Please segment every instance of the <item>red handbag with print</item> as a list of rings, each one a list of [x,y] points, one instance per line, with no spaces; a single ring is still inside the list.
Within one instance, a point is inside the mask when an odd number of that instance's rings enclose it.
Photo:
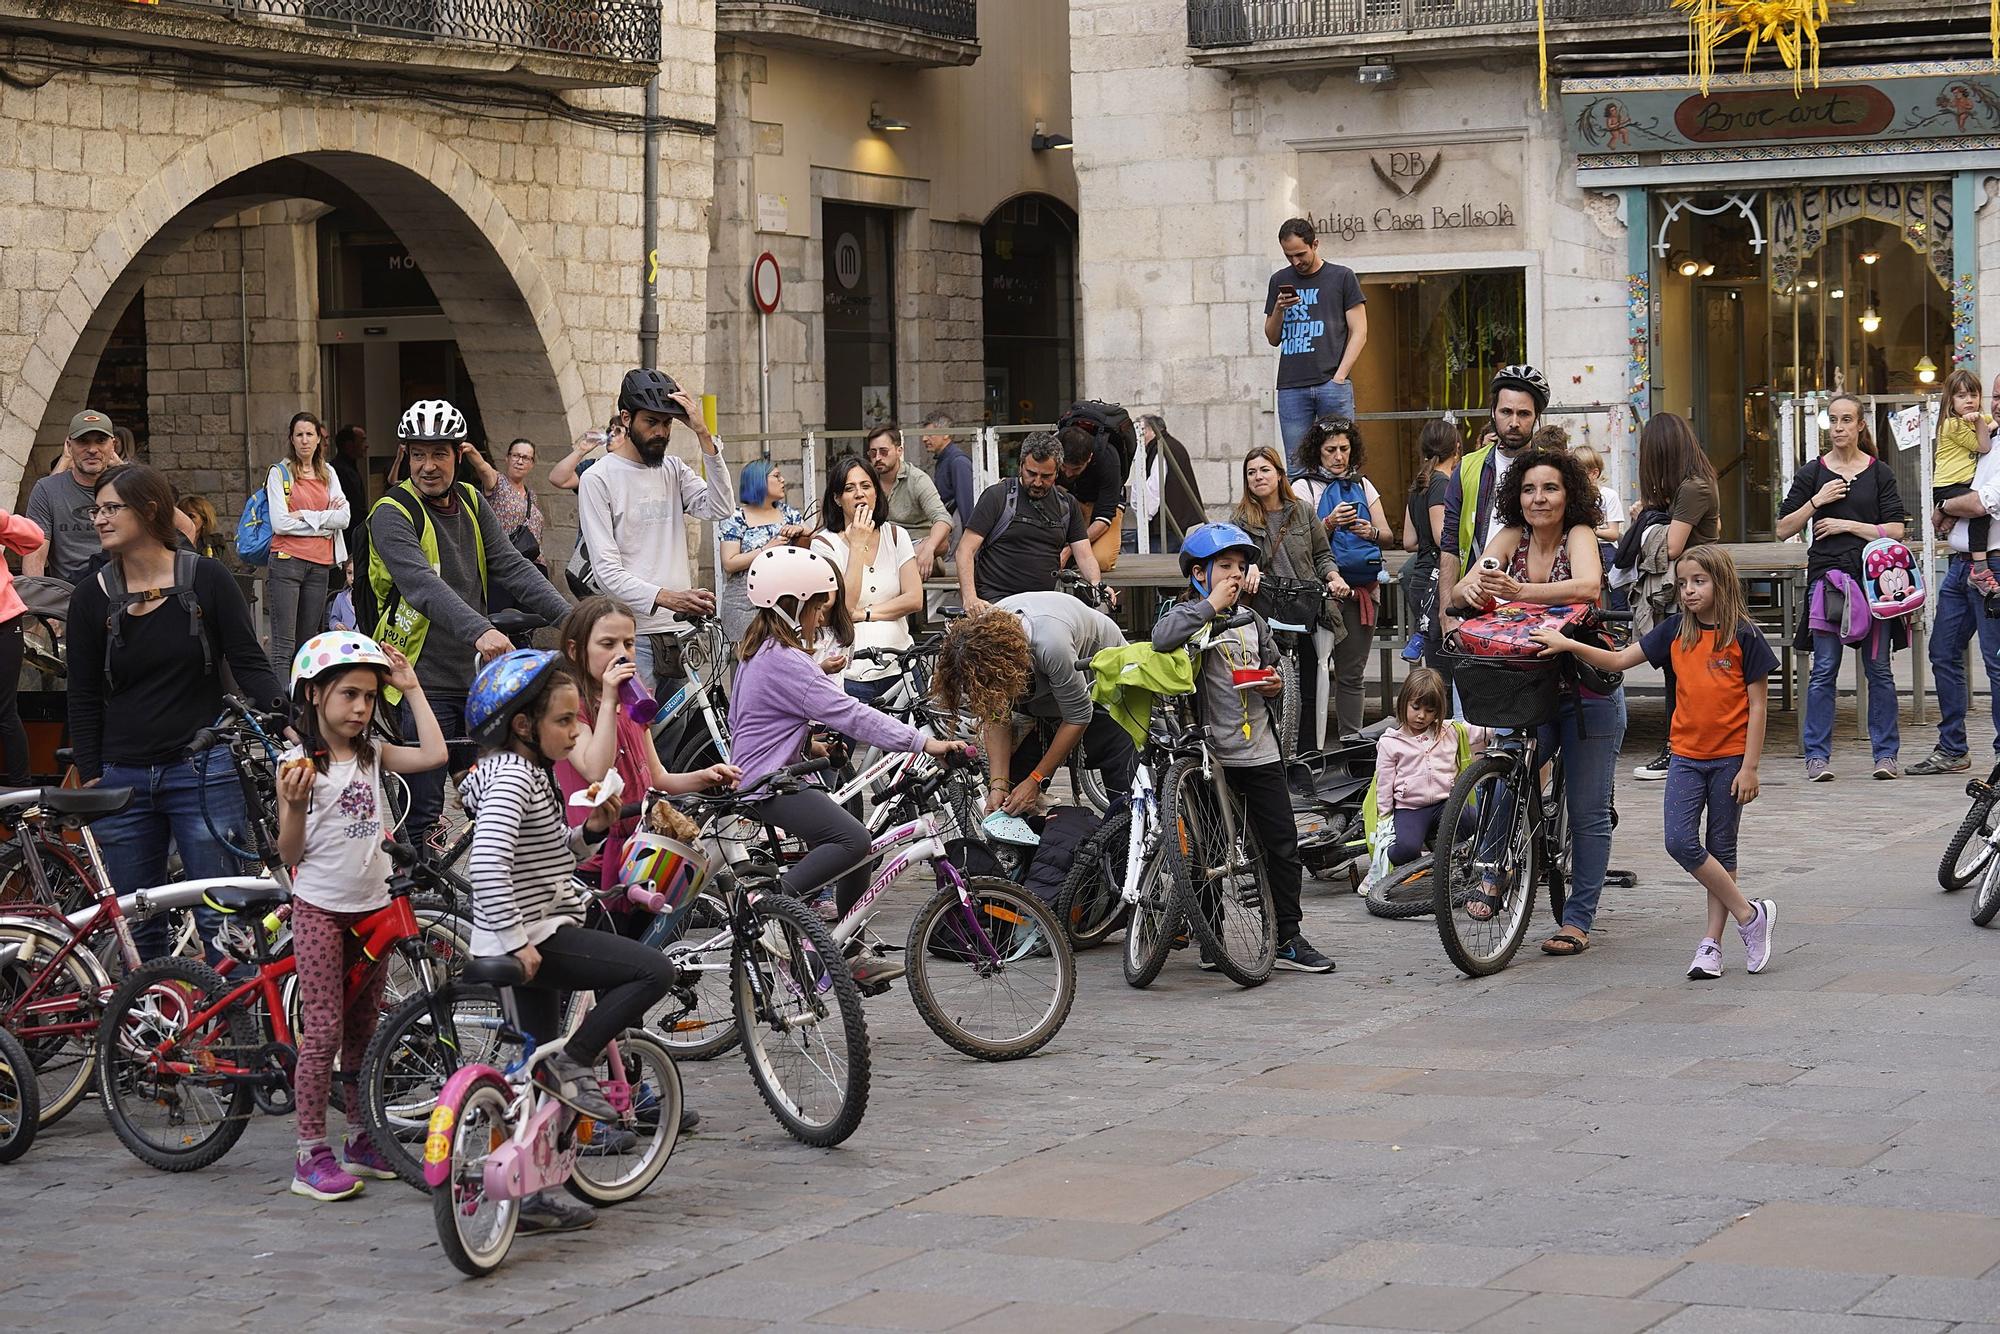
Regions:
[[[1587,616],[1592,609],[1588,604],[1547,605],[1529,602],[1501,601],[1491,610],[1462,621],[1455,632],[1461,652],[1480,657],[1535,657],[1543,648],[1531,638],[1534,631],[1545,626],[1560,630]]]

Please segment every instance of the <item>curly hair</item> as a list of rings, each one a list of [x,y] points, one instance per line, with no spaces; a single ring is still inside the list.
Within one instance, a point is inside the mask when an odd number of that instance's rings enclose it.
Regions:
[[[1030,646],[1020,619],[1011,612],[996,608],[954,622],[946,632],[933,671],[933,697],[945,710],[969,714],[985,722],[1008,717],[1015,700],[1026,693],[1031,677]]]
[[[1560,474],[1565,492],[1563,527],[1565,532],[1578,526],[1594,529],[1603,523],[1602,503],[1597,488],[1590,483],[1581,463],[1569,451],[1530,447],[1518,456],[1495,498],[1496,508],[1504,526],[1518,528],[1526,526],[1521,500],[1521,492],[1529,472],[1536,468],[1553,468]]]
[[[1347,476],[1359,476],[1366,460],[1366,453],[1359,423],[1340,414],[1328,414],[1315,419],[1301,440],[1295,465],[1302,471],[1316,471],[1323,467],[1322,455],[1325,442],[1337,436],[1344,436],[1348,441],[1350,449]]]

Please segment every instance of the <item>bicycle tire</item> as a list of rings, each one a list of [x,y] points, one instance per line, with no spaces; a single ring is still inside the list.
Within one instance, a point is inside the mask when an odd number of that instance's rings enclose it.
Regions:
[[[1078,803],[1086,807],[1102,817],[1109,808],[1109,796],[1100,770],[1090,767],[1079,760],[1072,760],[1069,770],[1073,794]]]
[[[95,1076],[96,1034],[90,1029],[74,1034],[37,1034],[23,1018],[12,1013],[23,994],[42,970],[34,961],[38,955],[50,959],[66,943],[54,926],[44,928],[28,920],[0,921],[0,944],[34,948],[34,953],[17,953],[13,962],[0,969],[0,1021],[14,1030],[13,1035],[27,1052],[37,1080],[40,1126],[53,1126],[77,1106],[89,1092]],[[104,983],[103,975],[93,971],[80,950],[73,950],[63,963],[61,977],[52,979],[35,992],[35,1005],[46,1023],[83,1023],[91,1021]]]
[[[1121,954],[1123,973],[1128,986],[1143,990],[1156,979],[1185,926],[1180,919],[1179,900],[1170,872],[1165,867],[1164,847],[1158,841],[1144,856],[1139,869],[1140,887],[1128,921],[1125,947]]]
[[[465,1063],[485,1061],[499,1046],[500,1012],[497,994],[490,988],[453,981],[432,995],[413,996],[382,1022],[364,1054],[360,1080],[362,1120],[370,1139],[401,1181],[428,1194],[421,1157],[430,1115],[447,1080]],[[443,1016],[451,1031],[441,1039],[438,1016]],[[474,1042],[469,1035],[485,1035],[484,1042]]]
[[[675,989],[648,1013],[644,1026],[679,1060],[709,1060],[728,1051],[741,1040],[734,1011],[731,960],[733,945],[728,933],[730,918],[727,904],[713,894],[702,893],[689,908],[681,926],[681,938],[665,945],[662,952],[681,969]],[[720,934],[722,939],[711,949],[703,950],[702,944]]]
[[[1509,753],[1479,755],[1460,773],[1441,813],[1433,858],[1433,913],[1444,949],[1454,965],[1467,976],[1484,977],[1504,969],[1518,949],[1532,918],[1536,883],[1537,840],[1512,825],[1512,813],[1521,807],[1512,796],[1503,801],[1504,780],[1512,775],[1519,781],[1534,781]],[[1482,922],[1462,915],[1468,896],[1482,883],[1476,850],[1488,830],[1487,819],[1498,817],[1503,806],[1510,822],[1502,852],[1502,910]],[[1489,929],[1491,923],[1503,923],[1497,935]],[[1474,796],[1489,788],[1491,793],[1476,801]]]
[[[1292,649],[1280,652],[1277,667],[1281,683],[1278,736],[1281,759],[1288,764],[1299,754],[1302,704],[1300,693],[1300,666],[1301,650]]]
[[[0,1026],[0,1164],[13,1162],[23,1156],[32,1145],[40,1126],[39,1084],[34,1066],[25,1048],[6,1028]]]
[[[628,1085],[635,1092],[634,1104],[620,1119],[617,1129],[637,1135],[642,1150],[636,1161],[630,1161],[615,1180],[604,1181],[593,1173],[612,1160],[610,1155],[597,1156],[587,1151],[579,1153],[565,1186],[572,1195],[594,1206],[609,1206],[629,1201],[644,1192],[661,1175],[677,1143],[684,1102],[682,1082],[670,1050],[653,1035],[634,1030],[620,1035],[617,1042]],[[608,1056],[600,1059],[597,1072],[602,1080],[609,1080]],[[593,1142],[607,1127],[593,1122]],[[650,1086],[651,1104],[642,1103]]]
[[[219,1036],[242,1064],[256,1052],[260,1040],[245,1003],[234,1002],[213,1016],[192,1036],[185,1027],[186,1014],[210,1007],[233,988],[207,964],[177,957],[153,961],[130,974],[108,1002],[97,1041],[97,1082],[102,1103],[116,1136],[135,1157],[160,1171],[181,1172],[205,1168],[221,1158],[243,1136],[254,1100],[250,1083],[218,1076],[206,1081],[192,1076],[147,1077],[150,1058],[141,1055],[136,1043],[145,1042],[149,1053],[165,1035],[176,1050],[187,1048],[189,1064],[200,1064],[193,1052]],[[178,1146],[150,1138],[135,1124],[134,1111],[146,1102],[184,1110],[192,1104],[186,1089],[215,1088],[223,1094],[214,1100],[219,1112],[208,1133],[196,1140],[181,1132]],[[174,1028],[174,1015],[158,1007],[162,999],[181,1014],[181,1028]]]
[[[1259,986],[1268,979],[1275,963],[1277,943],[1273,893],[1260,850],[1246,821],[1238,821],[1239,848],[1228,843],[1220,802],[1237,800],[1201,772],[1200,760],[1186,757],[1173,763],[1163,786],[1162,825],[1166,831],[1165,848],[1188,929],[1217,970],[1241,987]],[[1240,882],[1246,871],[1251,882],[1247,890]],[[1252,922],[1256,944],[1250,948]]]
[[[1401,867],[1395,868],[1384,878],[1370,885],[1364,903],[1369,915],[1390,920],[1406,920],[1433,914],[1435,906],[1432,884],[1433,860],[1428,853]]]
[[[1130,812],[1128,808],[1110,816],[1079,850],[1056,896],[1054,911],[1075,951],[1099,946],[1123,925],[1128,911],[1120,890],[1126,855],[1125,837],[1130,825]]]
[[[865,1113],[870,1084],[870,1050],[860,991],[824,924],[802,904],[778,894],[765,894],[749,907],[756,924],[749,939],[737,938],[732,955],[732,978],[736,1015],[746,1060],[761,1097],[780,1125],[797,1140],[816,1147],[832,1147],[855,1133]],[[806,1059],[834,1092],[833,1106],[821,1117],[808,1113],[780,1070],[769,1040],[799,1032],[809,1035],[820,1029],[835,1030],[842,1050],[837,1055],[830,1044],[820,1047],[825,1067]],[[754,967],[765,987],[761,1003],[751,979]],[[797,1014],[779,1014],[780,1002]],[[767,939],[775,930],[777,944]]]
[[[496,1146],[513,1137],[509,1109],[513,1096],[511,1088],[495,1074],[476,1079],[466,1088],[446,1131],[449,1159],[446,1181],[431,1193],[434,1225],[442,1248],[454,1267],[471,1277],[485,1277],[503,1264],[518,1226],[519,1202],[514,1200],[488,1201],[496,1206],[497,1219],[492,1237],[474,1241],[467,1239],[469,1224],[482,1211],[466,1206],[475,1197],[484,1200],[484,1172],[480,1165]],[[460,1187],[467,1183],[477,1183],[470,1192]]]
[[[966,1055],[991,1062],[1021,1059],[1039,1050],[1060,1031],[1074,1002],[1077,978],[1075,962],[1059,917],[1033,894],[999,877],[970,877],[966,883],[976,921],[998,953],[998,964],[980,954],[967,926],[957,890],[945,883],[913,918],[906,947],[909,992],[922,1020],[946,1043]],[[966,1006],[947,1001],[942,983],[969,976],[980,982],[1001,984],[1009,995],[1027,995],[1027,1007],[1016,1012],[1034,1019],[1011,1036],[990,1036],[975,1032],[966,1022]],[[1036,982],[1045,943],[1055,979]],[[1033,1015],[1038,992],[1050,993],[1039,1015]]]
[[[1982,927],[1989,925],[2000,912],[2000,857],[1988,863],[1981,877],[1978,889],[1971,903],[1971,919],[1974,925]]]
[[[2000,811],[2000,797],[1988,796],[1975,799],[1948,844],[1939,864],[1938,877],[1941,888],[1946,892],[1956,892],[1972,885],[1994,856],[1994,845],[1987,836],[1993,832],[1996,811]],[[1965,855],[1969,849],[1973,854],[1969,861]]]
[[[41,863],[50,890],[47,898],[36,892],[20,843],[11,840],[0,846],[0,912],[20,904],[40,903],[65,915],[82,909],[95,901],[96,895],[91,873],[70,846],[60,841],[37,837],[34,841],[36,856]]]

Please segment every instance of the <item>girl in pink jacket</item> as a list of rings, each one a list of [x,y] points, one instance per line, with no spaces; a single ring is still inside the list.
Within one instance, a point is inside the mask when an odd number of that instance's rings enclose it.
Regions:
[[[1382,822],[1393,822],[1394,839],[1388,851],[1389,864],[1400,867],[1418,858],[1433,835],[1458,772],[1461,736],[1473,752],[1483,749],[1492,736],[1488,730],[1445,718],[1448,708],[1444,679],[1433,669],[1418,667],[1409,673],[1396,702],[1397,725],[1384,732],[1378,742],[1376,797]]]

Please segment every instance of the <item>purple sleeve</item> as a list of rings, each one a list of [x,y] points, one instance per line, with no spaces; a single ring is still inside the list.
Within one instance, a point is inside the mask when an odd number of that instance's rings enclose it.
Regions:
[[[787,688],[800,713],[818,724],[834,728],[849,737],[886,751],[911,752],[921,750],[925,739],[914,727],[896,720],[847,694],[836,678],[818,669],[805,654],[788,653],[781,655],[777,664],[782,674],[782,681],[773,684]]]

